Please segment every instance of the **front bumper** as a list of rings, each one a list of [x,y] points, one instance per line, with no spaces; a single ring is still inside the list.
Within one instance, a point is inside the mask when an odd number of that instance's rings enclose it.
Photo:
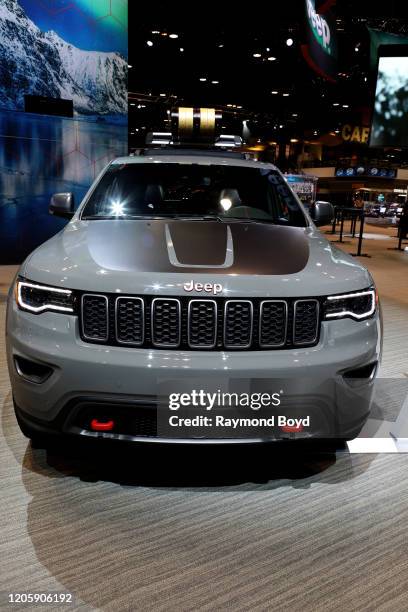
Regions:
[[[212,381],[249,381],[283,379],[290,383],[302,379],[316,381],[336,380],[345,397],[335,402],[337,428],[328,434],[339,437],[353,437],[368,416],[371,396],[372,381],[367,381],[364,401],[351,404],[347,401],[348,387],[341,374],[346,371],[380,361],[381,345],[381,327],[379,313],[370,319],[360,322],[348,319],[323,322],[319,344],[311,348],[267,351],[194,351],[139,349],[88,344],[80,339],[77,317],[68,315],[48,312],[36,316],[19,310],[11,299],[7,315],[7,350],[9,371],[14,398],[21,418],[45,431],[55,431],[94,437],[113,437],[138,441],[205,443],[209,440],[190,438],[182,439],[92,432],[73,424],[73,415],[82,401],[118,404],[123,403],[136,413],[140,406],[155,406],[158,390],[167,380],[175,380],[188,391],[201,380],[205,384]],[[41,384],[30,382],[19,374],[15,365],[15,356],[49,365],[53,373]],[[215,443],[265,441],[258,437],[234,438],[210,440]],[[310,435],[327,438],[327,431],[317,429]]]

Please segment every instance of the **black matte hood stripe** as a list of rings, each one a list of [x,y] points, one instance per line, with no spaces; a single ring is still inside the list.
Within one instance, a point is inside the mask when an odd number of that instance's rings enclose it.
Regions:
[[[101,261],[107,257],[114,268],[132,268],[136,271],[151,272],[165,272],[227,274],[282,275],[298,273],[306,267],[309,257],[309,243],[304,228],[252,223],[231,223],[211,221],[153,220],[155,221],[121,221],[106,226],[106,236],[104,236],[104,226],[99,222],[90,222],[88,238],[89,248],[95,260]]]

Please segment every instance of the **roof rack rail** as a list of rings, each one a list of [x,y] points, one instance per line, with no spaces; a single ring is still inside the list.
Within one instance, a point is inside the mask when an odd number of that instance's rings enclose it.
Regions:
[[[236,135],[232,135],[222,134],[216,139],[214,143],[216,147],[226,148],[235,147],[242,147],[243,141],[241,137]]]
[[[152,147],[143,149],[138,152],[138,155],[145,156],[195,156],[218,157],[226,157],[242,159],[247,159],[248,157],[247,153],[240,151],[233,151],[217,147],[188,147],[182,146],[163,146],[159,148]]]
[[[146,136],[146,145],[155,145],[164,146],[173,144],[173,138],[171,132],[148,132]]]
[[[179,147],[184,146],[182,147],[200,148],[202,149],[212,147],[223,148],[228,149],[233,148],[242,147],[243,143],[241,136],[223,134],[219,136],[211,143],[192,140],[193,141],[186,140],[180,141],[174,140],[171,132],[148,132],[146,138],[146,145],[157,145],[161,147],[170,146]]]

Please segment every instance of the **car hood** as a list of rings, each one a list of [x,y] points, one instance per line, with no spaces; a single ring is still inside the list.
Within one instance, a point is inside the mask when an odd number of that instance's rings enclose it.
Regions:
[[[61,232],[37,249],[26,261],[21,272],[26,278],[38,282],[81,290],[120,293],[181,295],[185,282],[216,283],[223,285],[223,294],[229,297],[258,296],[315,296],[354,290],[368,286],[372,281],[368,271],[351,257],[330,244],[314,227],[302,228],[289,227],[260,223],[171,220],[102,220],[83,221],[74,220]]]

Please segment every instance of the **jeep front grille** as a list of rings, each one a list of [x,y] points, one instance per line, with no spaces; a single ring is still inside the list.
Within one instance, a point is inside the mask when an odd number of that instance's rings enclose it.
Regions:
[[[135,297],[121,297],[116,299],[115,311],[116,338],[119,343],[123,344],[142,345],[144,341],[144,303],[143,299]]]
[[[312,344],[317,340],[319,329],[318,330],[319,314],[319,304],[318,300],[303,299],[295,301],[294,308],[293,341],[295,345],[307,345]]]
[[[93,294],[84,294],[81,299],[80,322],[81,337],[87,342],[146,348],[196,350],[266,350],[313,346],[318,343],[320,331],[320,303],[318,299],[228,299],[219,297],[212,299],[187,298],[124,296]]]
[[[259,340],[261,348],[272,348],[281,347],[286,345],[288,320],[288,305],[286,301],[282,300],[266,300],[261,302],[260,307],[259,334]]]
[[[250,347],[252,340],[253,316],[253,305],[251,301],[247,300],[229,300],[225,302],[224,315],[224,344],[225,348],[237,348],[246,349]]]
[[[187,333],[188,337],[188,344],[190,348],[203,348],[210,349],[215,347],[217,342],[217,301],[208,299],[190,299],[188,306]]]
[[[152,300],[151,311],[151,336],[153,346],[161,348],[175,348],[179,347],[181,340],[181,305],[179,300],[170,298],[166,299],[160,298],[156,298]]]
[[[82,334],[85,339],[88,340],[100,342],[108,342],[109,338],[109,327],[108,314],[109,302],[107,297],[99,294],[86,294],[82,296]]]

